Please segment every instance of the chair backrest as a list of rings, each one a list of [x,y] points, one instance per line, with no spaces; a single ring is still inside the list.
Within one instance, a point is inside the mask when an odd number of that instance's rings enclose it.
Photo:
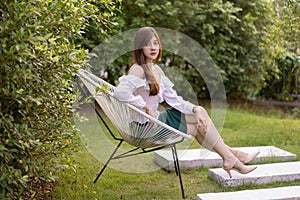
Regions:
[[[118,100],[113,95],[115,87],[102,79],[87,71],[82,69],[78,70],[78,76],[80,80],[84,85],[88,92],[95,100],[109,119],[113,125],[118,131],[122,138],[128,143],[136,147],[145,148],[169,144],[183,140],[183,138],[191,138],[191,136],[181,132],[175,129],[152,117],[144,112],[129,104]],[[138,119],[143,117],[149,120],[144,124],[140,124]]]

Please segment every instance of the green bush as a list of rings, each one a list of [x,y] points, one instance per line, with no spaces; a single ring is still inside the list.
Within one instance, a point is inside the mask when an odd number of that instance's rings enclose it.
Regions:
[[[53,179],[55,170],[61,167],[60,160],[64,158],[63,150],[71,142],[75,132],[72,122],[72,85],[74,74],[83,63],[86,57],[87,52],[71,42],[81,35],[81,30],[87,26],[87,19],[93,16],[96,10],[95,6],[85,1],[77,1],[27,0],[25,1],[5,1],[0,4],[1,21],[0,26],[1,40],[0,53],[1,70],[0,81],[0,105],[1,109],[0,116],[0,191],[0,196],[10,198],[19,198],[22,192],[31,190],[30,186],[32,182],[38,183],[42,181],[47,183]]]
[[[299,93],[299,89],[300,79],[296,80],[297,75],[295,74],[299,73],[299,55],[300,43],[300,6],[299,1],[273,1],[274,9],[277,15],[274,19],[274,24],[272,28],[272,32],[270,40],[270,44],[269,48],[271,48],[273,52],[269,57],[276,62],[272,65],[273,71],[267,70],[268,76],[266,76],[266,83],[260,92],[260,95],[265,98],[271,98],[279,100],[293,100],[298,98],[294,95]],[[295,86],[298,85],[298,88]]]
[[[272,52],[269,46],[269,40],[270,28],[275,14],[272,9],[272,4],[262,0],[257,1],[253,0],[245,1],[221,1],[217,0],[209,1],[200,1],[188,0],[184,1],[174,0],[163,0],[159,1],[147,0],[139,0],[135,1],[126,1],[122,6],[122,15],[116,17],[120,24],[122,24],[120,31],[124,31],[134,28],[139,28],[143,26],[150,26],[167,28],[181,32],[197,41],[209,54],[218,67],[226,88],[227,95],[231,97],[247,97],[255,95],[264,83],[268,73],[273,73],[272,62],[272,58],[269,56]],[[170,55],[164,52],[162,60],[162,64],[169,57],[174,58],[170,65],[181,71],[187,78],[197,93],[199,98],[209,98],[209,93],[205,90],[199,88],[205,88],[205,83],[199,79],[200,74],[195,73],[195,69],[186,69],[186,62],[175,55]],[[109,72],[113,71],[118,75],[110,74],[113,77],[118,77],[120,72],[125,68],[124,63],[128,64],[125,58],[123,63],[117,62],[118,65],[108,67]],[[194,51],[190,50],[190,54],[194,55]]]
[[[262,97],[269,99],[274,99],[287,101],[296,99],[299,97],[293,97],[293,95],[295,95],[299,93],[299,85],[296,89],[296,85],[300,83],[300,79],[296,80],[296,74],[299,73],[299,67],[300,63],[297,58],[297,55],[289,52],[286,53],[276,57],[276,61],[278,72],[269,76],[265,86],[261,89],[260,93]],[[298,83],[295,82],[297,81]]]

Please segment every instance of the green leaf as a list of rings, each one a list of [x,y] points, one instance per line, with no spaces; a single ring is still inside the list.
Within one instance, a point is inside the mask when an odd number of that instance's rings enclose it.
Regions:
[[[44,36],[45,39],[49,39],[52,35],[52,33],[49,33]]]
[[[5,146],[0,144],[0,151],[6,151],[7,149]]]

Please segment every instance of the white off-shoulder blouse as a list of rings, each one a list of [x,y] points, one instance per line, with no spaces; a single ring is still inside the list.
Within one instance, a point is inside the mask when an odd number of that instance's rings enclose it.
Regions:
[[[129,103],[134,106],[142,110],[144,106],[148,104],[157,115],[158,117],[160,112],[158,110],[159,103],[161,103],[164,101],[172,107],[176,109],[185,114],[193,114],[193,109],[195,105],[189,102],[184,100],[181,96],[178,96],[177,92],[173,88],[174,84],[165,76],[160,76],[159,84],[160,86],[159,92],[157,95],[153,95],[149,96],[149,92],[150,90],[149,85],[146,80],[138,77],[134,75],[124,75],[119,78],[119,83],[114,91],[114,96],[121,101]]]

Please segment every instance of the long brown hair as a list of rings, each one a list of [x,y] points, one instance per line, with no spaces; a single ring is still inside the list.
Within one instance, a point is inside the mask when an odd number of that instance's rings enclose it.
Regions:
[[[143,47],[151,40],[153,36],[155,36],[159,44],[159,53],[157,57],[154,61],[154,63],[156,63],[160,60],[162,53],[161,44],[160,39],[156,31],[151,27],[144,27],[139,29],[135,35],[134,42],[134,46],[133,57],[134,61],[142,67],[144,71],[145,77],[148,83],[150,88],[150,92],[149,95],[157,95],[159,91],[159,85],[153,73],[152,68],[152,63],[146,63],[146,58],[143,52]]]

